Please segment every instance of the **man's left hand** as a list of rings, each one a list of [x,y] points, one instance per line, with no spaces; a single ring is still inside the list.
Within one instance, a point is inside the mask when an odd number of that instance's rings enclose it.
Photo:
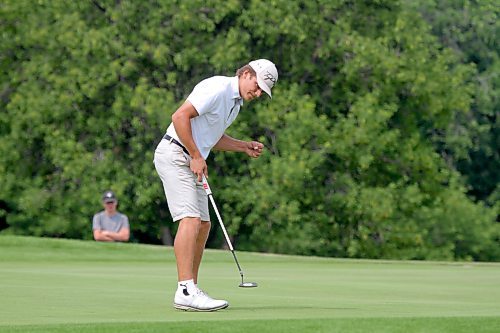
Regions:
[[[263,150],[264,146],[262,143],[255,141],[249,141],[251,142],[247,142],[246,153],[249,156],[253,158],[256,158],[260,156]]]

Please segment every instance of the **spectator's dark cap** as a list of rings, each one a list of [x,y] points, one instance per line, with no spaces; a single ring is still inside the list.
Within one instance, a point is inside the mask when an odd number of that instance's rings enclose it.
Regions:
[[[105,192],[104,193],[102,199],[105,202],[116,202],[117,200],[117,199],[113,191],[109,190]]]

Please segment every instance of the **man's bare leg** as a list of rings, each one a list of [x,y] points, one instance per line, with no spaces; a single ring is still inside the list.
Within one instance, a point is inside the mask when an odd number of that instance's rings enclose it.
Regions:
[[[197,284],[198,278],[198,273],[206,243],[210,230],[211,225],[210,221],[202,221],[199,229],[198,236],[196,242],[196,246],[193,263],[193,275],[194,283]]]
[[[179,281],[177,290],[174,297],[174,308],[187,311],[215,311],[228,307],[228,301],[213,299],[204,293],[198,291],[195,284],[201,259],[210,228],[210,222],[201,222],[201,218],[184,218],[179,222],[179,226],[174,243],[174,250],[176,257]]]
[[[176,258],[178,277],[178,281],[183,281],[193,279],[196,277],[193,273],[197,246],[197,240],[199,235],[201,224],[201,219],[194,217],[187,217],[180,220],[178,229],[174,243],[174,250]]]

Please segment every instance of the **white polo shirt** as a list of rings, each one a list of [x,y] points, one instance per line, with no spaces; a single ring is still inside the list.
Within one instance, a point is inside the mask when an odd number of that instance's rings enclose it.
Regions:
[[[215,76],[206,79],[197,84],[187,99],[194,107],[200,116],[191,119],[192,135],[195,143],[204,159],[208,157],[210,151],[220,139],[226,130],[236,118],[244,101],[239,94],[238,77]],[[173,123],[171,123],[167,130],[167,134],[181,142],[175,130]]]

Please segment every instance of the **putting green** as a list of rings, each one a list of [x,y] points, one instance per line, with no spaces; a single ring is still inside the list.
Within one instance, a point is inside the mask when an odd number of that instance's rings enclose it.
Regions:
[[[201,270],[200,286],[213,297],[227,299],[231,305],[227,310],[211,313],[190,313],[174,310],[171,305],[176,285],[175,263],[172,248],[137,244],[113,244],[84,241],[7,236],[0,236],[0,331],[27,332],[94,332],[157,332],[175,331],[198,332],[204,328],[218,332],[242,332],[257,329],[261,332],[338,332],[355,332],[365,330],[385,332],[400,331],[404,326],[405,332],[420,331],[441,331],[498,332],[500,327],[500,263],[469,263],[357,260],[273,255],[238,252],[238,258],[245,273],[245,280],[259,283],[257,288],[237,288],[241,280],[236,266],[229,251],[207,250]]]

